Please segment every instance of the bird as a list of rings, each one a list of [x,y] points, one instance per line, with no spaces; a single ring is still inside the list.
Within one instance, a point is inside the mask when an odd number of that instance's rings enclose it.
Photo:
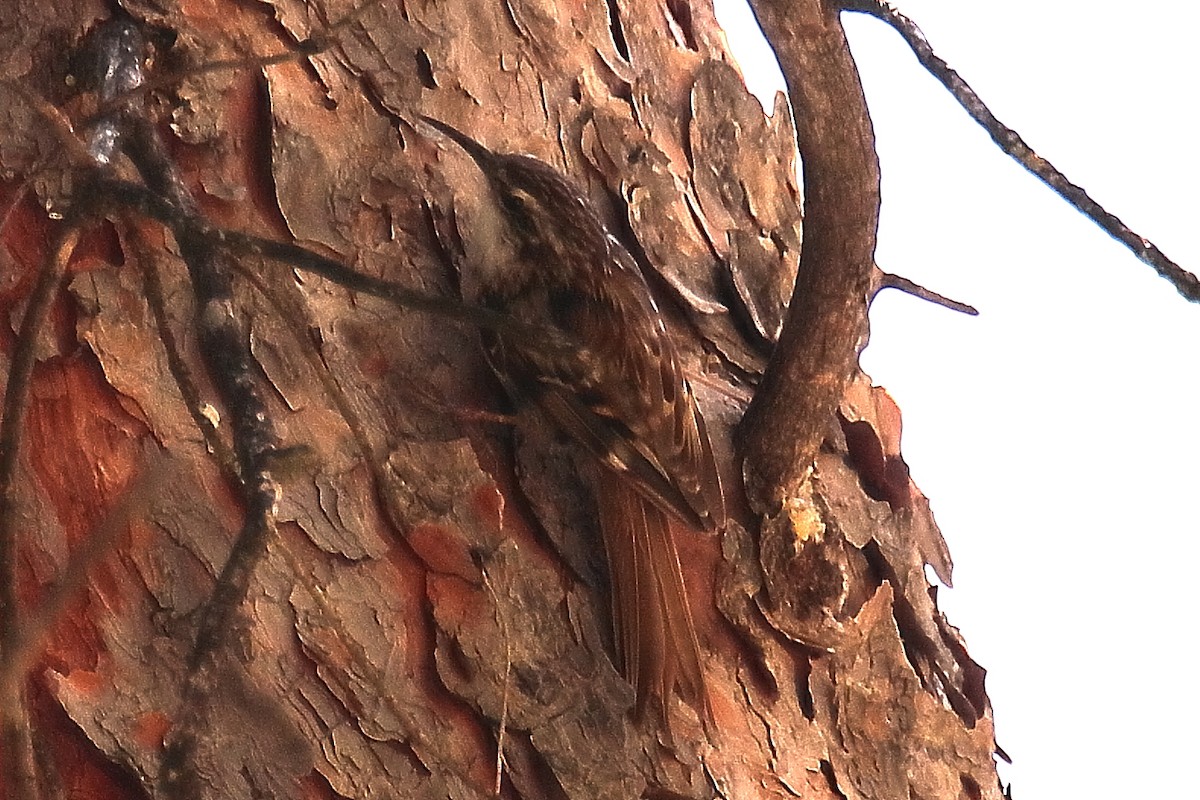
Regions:
[[[514,403],[530,403],[589,457],[610,580],[618,667],[635,692],[635,713],[640,716],[654,699],[669,730],[668,701],[675,690],[711,717],[700,651],[674,535],[677,525],[694,532],[715,532],[725,525],[725,508],[718,470],[704,420],[660,310],[634,257],[610,231],[583,192],[557,169],[530,155],[494,152],[446,122],[422,115],[422,120],[463,148],[484,175],[502,224],[485,228],[484,236],[504,236],[508,242],[486,242],[468,268],[475,273],[463,282],[464,299],[509,316],[523,324],[555,333],[552,338],[571,346],[548,347],[540,338],[501,328],[481,329],[485,358]]]

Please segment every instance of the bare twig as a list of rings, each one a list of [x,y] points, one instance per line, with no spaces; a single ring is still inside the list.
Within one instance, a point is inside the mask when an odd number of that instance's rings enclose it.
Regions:
[[[304,327],[307,314],[301,303],[270,286],[262,277],[240,262],[235,262],[234,266],[238,273],[252,285],[274,310],[276,318],[287,331],[308,363],[311,370],[321,384],[328,398],[334,405],[349,429],[362,458],[369,466],[377,486],[383,486],[384,459],[372,444],[367,433],[368,428],[329,370],[322,357]]]
[[[1037,154],[1017,133],[1000,122],[959,74],[937,55],[917,25],[886,0],[844,0],[843,9],[869,14],[891,25],[908,44],[921,64],[940,81],[976,122],[986,130],[999,147],[1112,237],[1126,246],[1139,258],[1172,284],[1183,297],[1193,302],[1200,302],[1200,278],[1179,266],[1166,256],[1152,243],[1132,230],[1116,216],[1106,210],[1083,189],[1069,180],[1048,161]]]
[[[0,81],[0,85],[12,92],[24,102],[47,124],[47,128],[57,141],[72,166],[90,167],[96,164],[84,144],[76,137],[74,127],[63,112],[27,88],[13,81]]]
[[[170,323],[156,256],[146,242],[144,236],[131,219],[127,221],[143,282],[146,299],[167,358],[168,367],[192,418],[211,453],[216,458],[227,478],[236,481],[239,475],[235,457],[232,450],[220,436],[213,421],[205,414],[198,385],[183,357]]]
[[[257,256],[317,275],[348,289],[379,298],[410,310],[431,314],[472,326],[536,339],[544,349],[560,348],[569,352],[578,351],[580,345],[557,329],[523,322],[515,317],[453,298],[433,295],[358,272],[335,260],[293,243],[277,241],[242,232],[214,227],[197,216],[191,215],[168,200],[142,185],[97,173],[91,185],[98,205],[116,211],[133,210],[168,226],[182,226],[195,235],[207,239],[216,247],[227,249],[235,254]]]
[[[946,297],[901,276],[881,271],[878,275],[878,283],[876,292],[886,288],[896,289],[905,293],[948,309],[976,317],[980,313],[974,306]]]
[[[138,85],[116,95],[103,103],[95,116],[103,116],[132,101],[136,101],[150,92],[174,86],[187,79],[222,72],[230,72],[263,68],[297,61],[324,53],[338,43],[342,31],[363,17],[367,11],[381,4],[383,0],[369,0],[338,21],[318,31],[284,51],[268,55],[216,60],[175,72],[165,72],[150,78]]]

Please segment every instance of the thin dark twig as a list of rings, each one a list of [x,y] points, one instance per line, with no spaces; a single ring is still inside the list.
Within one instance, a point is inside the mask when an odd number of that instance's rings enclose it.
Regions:
[[[0,85],[12,92],[18,97],[47,124],[48,129],[61,147],[61,151],[72,166],[87,168],[96,166],[94,160],[86,147],[75,135],[74,128],[63,112],[35,93],[17,83],[8,80],[0,81]]]
[[[472,326],[535,339],[545,348],[560,348],[568,352],[579,352],[580,346],[556,329],[526,323],[509,315],[453,298],[428,294],[356,271],[337,261],[295,244],[277,241],[237,231],[214,227],[201,218],[189,215],[173,203],[141,185],[106,175],[98,175],[91,185],[101,205],[115,210],[131,209],[168,226],[183,226],[198,236],[211,240],[213,244],[240,255],[254,255],[320,276],[345,288],[382,299],[404,308],[441,317]]]
[[[382,472],[384,468],[384,460],[372,445],[363,420],[329,370],[317,348],[301,325],[307,314],[300,303],[269,286],[257,273],[239,263],[234,267],[266,300],[276,313],[276,317],[288,332],[300,350],[325,391],[326,395],[335,406],[349,429],[378,486],[383,486]]]
[[[138,264],[141,272],[145,294],[160,339],[167,357],[168,367],[186,405],[209,450],[213,454],[228,477],[237,480],[239,475],[235,457],[232,450],[220,436],[213,421],[203,411],[203,404],[198,386],[182,355],[170,323],[166,307],[164,292],[155,257],[140,231],[132,224],[126,227],[131,233]]]
[[[880,272],[878,278],[878,286],[876,291],[889,288],[896,289],[905,293],[951,310],[972,316],[976,316],[980,313],[974,306],[949,298],[901,276],[885,272]]]
[[[16,591],[16,471],[36,352],[35,340],[45,323],[54,297],[65,273],[68,261],[80,237],[78,226],[70,225],[58,234],[52,253],[44,265],[28,302],[15,343],[5,391],[3,417],[0,421],[0,668],[0,673],[10,679],[0,682],[0,747],[8,764],[0,781],[7,789],[6,796],[21,800],[35,797],[36,785],[31,734],[24,695],[23,676],[12,672],[8,665],[17,652],[21,629]]]
[[[1013,130],[1001,123],[972,89],[934,50],[916,24],[886,0],[843,0],[842,6],[845,10],[865,13],[884,21],[894,28],[910,46],[922,66],[939,80],[974,120],[986,130],[999,147],[1107,233],[1128,248],[1139,258],[1172,284],[1183,297],[1193,302],[1200,302],[1200,278],[1176,264],[1147,239],[1139,235],[1087,194],[1085,190],[1072,182],[1048,161],[1040,156]]]
[[[150,92],[177,85],[183,80],[221,72],[257,69],[293,62],[318,55],[332,48],[338,41],[342,30],[359,20],[369,10],[381,4],[383,0],[370,0],[338,21],[298,42],[290,49],[269,55],[215,60],[177,72],[166,72],[152,77],[137,85],[115,95],[103,103],[95,116],[100,117],[111,113],[127,103],[138,101]]]
[[[237,263],[238,272],[264,297],[274,310],[277,318],[289,333],[321,384],[327,396],[334,405],[349,429],[377,489],[380,493],[381,503],[389,522],[397,532],[405,529],[395,505],[393,493],[387,490],[389,483],[385,459],[371,441],[363,420],[329,370],[322,357],[301,324],[306,315],[300,303],[273,289],[257,273]]]
[[[318,275],[346,288],[383,299],[408,309],[432,314],[475,326],[543,337],[552,333],[540,327],[524,324],[508,315],[453,299],[424,293],[355,271],[338,262],[294,244],[267,239],[235,231],[221,230],[211,232],[224,244],[237,252],[250,253],[288,264],[298,269]]]
[[[0,216],[0,232],[6,229],[16,209],[24,198],[33,182],[32,176],[28,176],[15,188],[11,197],[9,203]],[[36,174],[37,168],[34,169]]]

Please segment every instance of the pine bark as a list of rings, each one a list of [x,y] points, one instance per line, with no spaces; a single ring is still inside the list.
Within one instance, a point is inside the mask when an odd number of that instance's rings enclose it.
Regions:
[[[197,762],[207,797],[483,798],[610,798],[1000,798],[991,714],[980,669],[938,607],[924,567],[950,583],[951,557],[899,451],[899,409],[850,362],[865,328],[866,272],[843,283],[841,327],[812,362],[826,392],[786,393],[794,371],[771,372],[802,427],[768,409],[742,421],[782,337],[795,284],[824,286],[802,254],[795,129],[819,130],[825,106],[778,98],[769,117],[745,88],[707,2],[390,2],[365,8],[317,56],[198,72],[201,65],[288,50],[356,10],[350,3],[254,5],[215,0],[162,11],[148,2],[129,9],[161,33],[155,71],[185,76],[152,92],[150,106],[212,223],[306,246],[375,276],[451,299],[478,249],[473,231],[488,221],[480,179],[467,158],[414,122],[418,113],[445,120],[496,150],[531,153],[570,174],[639,259],[678,342],[721,463],[732,518],[724,532],[679,539],[715,717],[707,731],[696,709],[676,698],[669,726],[631,714],[635,696],[614,665],[607,580],[593,497],[570,448],[511,406],[481,360],[475,328],[350,291],[287,266],[244,257],[237,304],[283,444],[297,449],[280,469],[280,527],[259,564],[207,706]],[[88,221],[39,344],[17,475],[17,611],[31,620],[70,560],[132,496],[134,505],[44,639],[22,681],[43,796],[153,797],[164,738],[175,720],[196,619],[242,523],[237,491],[205,442],[179,388],[146,288],[146,266],[162,277],[168,326],[226,443],[229,427],[194,344],[192,298],[172,236],[144,216],[110,211]],[[61,223],[45,213],[71,196],[72,170],[43,118],[10,87],[24,86],[82,125],[82,108],[63,84],[67,52],[107,11],[97,2],[58,0],[52,12],[18,3],[3,30],[0,210],[4,209],[0,337],[7,370],[24,306]],[[858,198],[876,181],[871,153],[847,161]],[[833,26],[837,14],[811,1],[804,6]],[[818,204],[827,240],[839,216]]]

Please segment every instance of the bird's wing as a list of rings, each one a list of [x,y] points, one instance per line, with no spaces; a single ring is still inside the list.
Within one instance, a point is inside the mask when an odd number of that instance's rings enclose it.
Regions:
[[[523,374],[537,404],[557,425],[611,469],[631,480],[637,491],[663,509],[699,529],[714,530],[724,524],[724,505],[711,445],[691,389],[647,285],[629,255],[614,243],[603,267],[585,276],[590,284],[543,298],[537,305],[551,308],[552,324],[580,346],[573,357],[540,353],[538,343],[499,337],[490,350],[499,372],[514,377]]]

